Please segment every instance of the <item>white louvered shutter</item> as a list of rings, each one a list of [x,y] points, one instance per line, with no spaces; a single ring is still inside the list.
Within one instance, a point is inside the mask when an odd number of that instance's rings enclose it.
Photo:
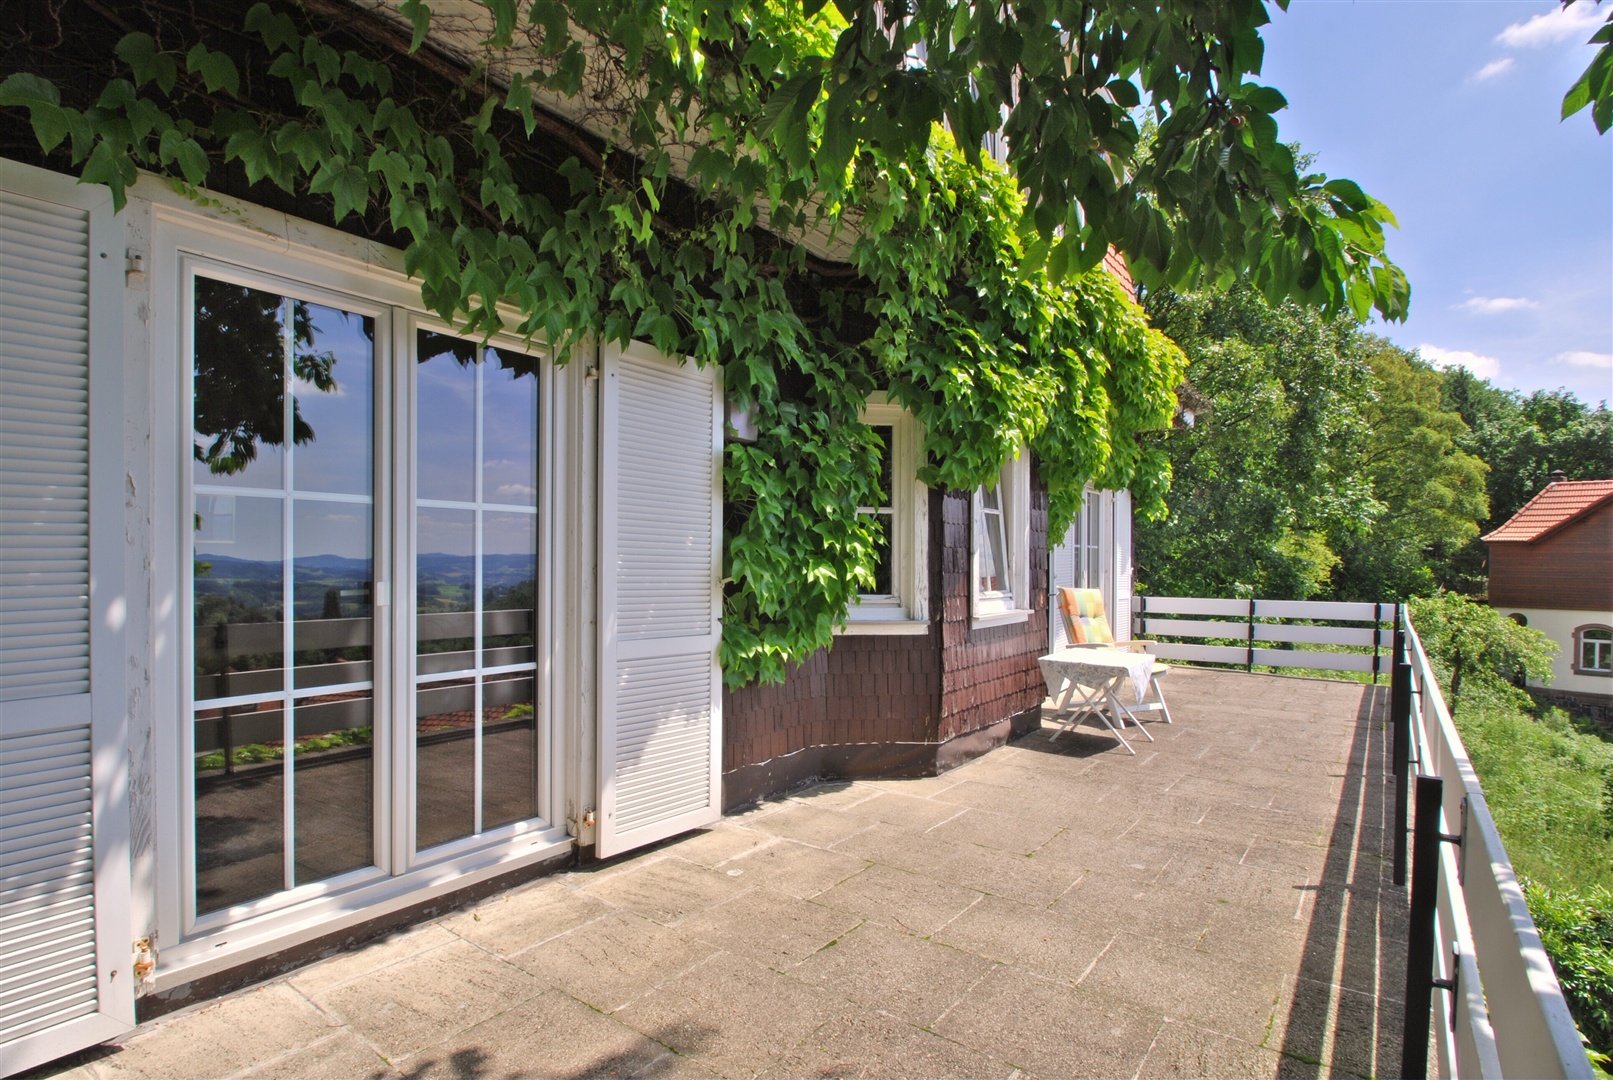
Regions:
[[[92,599],[90,424],[92,280],[106,281],[92,233],[108,228],[95,189],[68,190],[60,203],[17,190],[74,188],[72,180],[10,166],[0,171],[0,1076],[122,1034],[133,1021],[133,981],[129,969],[127,819],[107,827],[112,840],[102,845],[100,812],[116,802],[107,795],[122,752],[98,735],[92,704],[92,623],[99,601]],[[108,311],[115,335],[120,312]]]
[[[1132,619],[1133,570],[1132,563],[1132,519],[1131,498],[1128,490],[1115,491],[1112,502],[1114,522],[1114,594],[1112,610],[1112,629],[1117,639],[1133,638]]]
[[[720,675],[717,662],[720,610],[722,397],[716,368],[674,363],[636,342],[625,351],[609,348],[604,355],[601,440],[600,602],[601,606],[600,777],[597,853],[605,857],[712,822],[720,816]]]
[[[1079,554],[1081,518],[1079,513],[1063,538],[1050,552],[1050,585],[1048,603],[1050,623],[1050,652],[1069,646],[1068,637],[1059,605],[1059,587],[1078,587],[1076,570]]]

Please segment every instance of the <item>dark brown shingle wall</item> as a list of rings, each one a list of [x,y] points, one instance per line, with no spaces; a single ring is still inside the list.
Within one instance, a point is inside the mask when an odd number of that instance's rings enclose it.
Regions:
[[[930,628],[928,634],[911,636],[846,636],[791,670],[783,684],[724,691],[724,806],[730,809],[815,776],[924,776],[1002,741],[1011,727],[1020,732],[1036,722],[1044,690],[1036,660],[1047,645],[1047,499],[1033,481],[1029,570],[1034,611],[1026,622],[976,630],[970,628],[969,595],[971,504],[969,492],[930,493]]]

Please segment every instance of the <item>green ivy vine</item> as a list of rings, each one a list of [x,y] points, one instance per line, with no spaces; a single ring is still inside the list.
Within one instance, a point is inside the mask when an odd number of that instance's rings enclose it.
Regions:
[[[1074,517],[1085,482],[1132,489],[1140,513],[1160,512],[1169,463],[1134,436],[1169,423],[1185,360],[1105,271],[1051,275],[1025,247],[1023,198],[1005,170],[957,147],[938,125],[919,143],[860,136],[844,154],[817,93],[793,92],[774,70],[788,50],[830,47],[845,25],[836,14],[752,5],[731,20],[714,4],[695,33],[677,33],[628,4],[530,5],[521,65],[493,47],[468,60],[424,47],[433,25],[424,4],[403,3],[412,28],[339,5],[308,0],[297,6],[260,3],[216,21],[159,19],[120,28],[108,71],[92,80],[66,78],[45,59],[0,79],[0,118],[26,116],[43,159],[110,188],[117,207],[144,170],[198,199],[226,180],[261,200],[280,191],[332,221],[395,241],[427,307],[472,335],[508,330],[550,342],[560,356],[583,341],[645,339],[663,352],[722,367],[727,393],[751,406],[760,437],[726,451],[726,599],[721,661],[729,685],[782,680],[787,666],[826,646],[860,590],[871,587],[879,519],[855,511],[878,500],[878,443],[857,415],[870,392],[884,388],[924,425],[926,484],[967,490],[993,477],[1006,457],[1028,449],[1050,496],[1050,530],[1059,535]],[[541,105],[566,97],[608,102],[607,141],[559,120]],[[842,262],[814,256],[803,241],[809,230],[852,240]],[[814,163],[821,152],[845,164],[828,179]],[[509,43],[513,29],[498,22],[489,41]],[[521,313],[505,327],[500,308]],[[488,5],[500,20],[513,6]]]

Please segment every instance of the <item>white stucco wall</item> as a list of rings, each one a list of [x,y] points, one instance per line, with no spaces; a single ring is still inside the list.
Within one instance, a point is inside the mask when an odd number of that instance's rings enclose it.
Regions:
[[[1577,675],[1573,672],[1574,629],[1590,623],[1613,627],[1613,611],[1568,610],[1497,607],[1503,615],[1522,614],[1527,620],[1527,625],[1545,634],[1558,644],[1559,652],[1553,663],[1553,678],[1549,684],[1552,689],[1590,694],[1613,695],[1613,677]]]

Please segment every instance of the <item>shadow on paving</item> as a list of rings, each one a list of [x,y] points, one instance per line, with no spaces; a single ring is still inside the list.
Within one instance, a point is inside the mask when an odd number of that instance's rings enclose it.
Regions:
[[[1388,1075],[1398,1068],[1401,1053],[1408,894],[1392,884],[1392,862],[1394,790],[1388,690],[1369,686],[1362,694],[1336,815],[1328,841],[1322,877],[1308,930],[1281,1048],[1285,1058],[1282,1076],[1311,1078],[1348,1072],[1365,1076]]]

